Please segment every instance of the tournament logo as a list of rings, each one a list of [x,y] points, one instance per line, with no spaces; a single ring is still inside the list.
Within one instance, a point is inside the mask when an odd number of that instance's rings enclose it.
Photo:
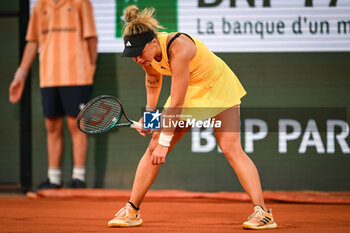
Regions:
[[[146,129],[160,129],[161,127],[161,114],[158,109],[155,113],[155,111],[151,112],[144,112],[143,115],[143,128]]]

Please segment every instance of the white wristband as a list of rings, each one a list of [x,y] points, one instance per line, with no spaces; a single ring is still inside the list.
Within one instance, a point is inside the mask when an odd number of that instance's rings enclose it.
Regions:
[[[173,135],[167,135],[162,132],[161,131],[160,136],[158,142],[160,145],[168,147],[170,146],[170,143],[173,137]]]

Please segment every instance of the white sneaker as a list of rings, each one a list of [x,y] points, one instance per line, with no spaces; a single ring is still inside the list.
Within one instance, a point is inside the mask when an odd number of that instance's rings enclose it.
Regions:
[[[277,224],[275,222],[272,214],[272,210],[270,209],[267,211],[266,211],[260,206],[254,206],[254,213],[248,217],[248,221],[244,222],[242,226],[245,229],[270,229],[277,228]]]
[[[125,207],[124,207],[118,211],[113,219],[108,222],[108,227],[131,227],[140,226],[143,222],[141,218],[140,217],[140,211],[135,210],[128,202]]]

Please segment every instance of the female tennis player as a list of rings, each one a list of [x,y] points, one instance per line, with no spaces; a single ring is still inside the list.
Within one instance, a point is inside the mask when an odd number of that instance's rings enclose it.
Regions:
[[[244,229],[261,229],[276,228],[277,226],[272,215],[271,209],[267,209],[263,198],[259,175],[255,165],[242,149],[240,142],[239,128],[240,120],[240,100],[246,93],[236,76],[224,62],[213,53],[199,40],[183,33],[159,33],[158,29],[163,28],[153,16],[154,9],[144,9],[141,13],[136,5],[131,5],[126,10],[124,16],[127,23],[123,32],[124,43],[125,47],[122,56],[127,57],[132,57],[134,61],[142,66],[146,73],[145,78],[147,94],[147,101],[146,110],[156,109],[161,87],[162,75],[171,75],[171,94],[165,105],[165,109],[194,109],[198,108],[215,109],[206,113],[201,112],[200,118],[204,119],[213,118],[222,121],[221,129],[213,129],[220,148],[237,175],[241,184],[251,199],[254,206],[254,212],[243,224]],[[134,180],[131,196],[126,206],[119,210],[113,219],[108,222],[108,227],[128,227],[141,225],[143,221],[140,217],[139,209],[145,195],[156,178],[161,164],[165,163],[166,156],[189,128],[181,130],[170,130],[154,133],[147,149],[139,163]],[[143,136],[146,132],[139,131]]]

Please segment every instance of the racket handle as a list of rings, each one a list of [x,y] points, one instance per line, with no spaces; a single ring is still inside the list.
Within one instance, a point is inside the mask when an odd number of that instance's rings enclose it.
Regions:
[[[133,124],[129,127],[136,129],[143,129],[143,127],[141,123],[140,122],[132,121]]]

